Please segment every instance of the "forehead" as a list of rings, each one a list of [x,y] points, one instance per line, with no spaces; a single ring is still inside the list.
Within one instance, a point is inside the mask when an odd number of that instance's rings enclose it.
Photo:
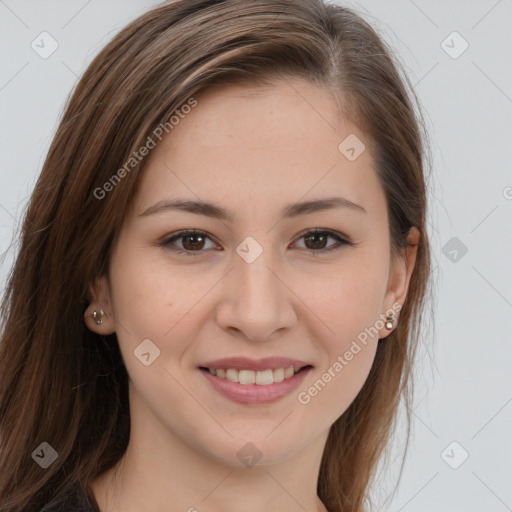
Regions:
[[[195,97],[199,105],[182,120],[174,142],[182,142],[186,135],[184,131],[198,135],[205,146],[211,139],[217,143],[224,139],[229,143],[232,139],[243,141],[248,148],[255,143],[265,142],[271,147],[289,145],[290,150],[295,149],[298,140],[314,142],[327,137],[326,142],[332,142],[337,149],[338,132],[349,129],[349,123],[339,113],[336,101],[327,89],[299,79],[291,79],[286,81],[277,81],[265,86],[233,85],[211,87],[201,92]]]
[[[266,204],[273,202],[281,209],[281,204],[328,195],[342,195],[355,203],[368,203],[374,194],[382,194],[373,165],[366,136],[354,125],[340,114],[336,101],[328,90],[302,80],[277,82],[265,87],[252,87],[245,85],[233,85],[209,88],[194,96],[197,103],[162,140],[150,154],[145,168],[139,195],[144,205],[162,199],[165,193],[211,200],[217,203],[236,202],[236,197],[247,209],[253,203]],[[356,160],[350,161],[340,149],[340,143],[353,136],[366,144],[366,148]]]

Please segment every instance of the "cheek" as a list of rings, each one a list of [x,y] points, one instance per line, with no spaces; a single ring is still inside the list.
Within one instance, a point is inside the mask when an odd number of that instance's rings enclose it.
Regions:
[[[165,372],[165,368],[172,373],[179,371],[186,353],[192,349],[198,332],[205,320],[205,310],[208,306],[208,292],[214,288],[220,277],[214,272],[203,272],[199,276],[197,271],[170,264],[165,255],[154,249],[120,247],[118,251],[112,255],[110,275],[113,314],[116,321],[117,336],[121,352],[128,371],[137,388],[144,387],[149,393],[158,390],[163,380],[167,387],[176,387],[176,382]],[[136,356],[147,352],[146,347],[153,349],[158,356],[148,367],[144,366]],[[140,345],[148,338],[156,348],[150,344]]]
[[[121,332],[125,331],[135,340],[140,338],[139,342],[146,338],[158,340],[163,340],[178,322],[185,317],[194,304],[193,298],[197,295],[194,291],[196,287],[192,286],[190,282],[180,278],[180,271],[175,269],[172,271],[159,259],[149,256],[148,250],[120,250],[112,258],[110,275],[111,279],[112,306],[114,317],[119,324]]]
[[[325,354],[313,375],[304,382],[299,391],[298,402],[306,407],[305,412],[310,418],[322,418],[329,426],[338,419],[348,408],[364,385],[373,363],[378,343],[378,331],[376,323],[379,317],[379,305],[382,297],[370,284],[356,278],[352,281],[348,277],[342,284],[332,287],[328,294],[318,297],[316,305],[312,309],[317,309],[325,327],[319,327],[317,335],[321,342],[319,349]]]
[[[172,271],[153,256],[147,250],[121,249],[112,256],[110,274],[113,313],[116,323],[117,336],[122,356],[132,385],[144,399],[145,404],[138,404],[143,408],[149,406],[153,413],[165,415],[161,403],[177,403],[190,400],[174,377],[174,370],[168,361],[179,361],[190,337],[192,314],[187,315],[199,298],[206,293],[206,289],[195,293],[196,287],[191,286],[190,281],[179,277],[180,271]],[[146,360],[147,366],[143,360],[146,353],[150,353]],[[135,393],[130,400],[139,399]]]
[[[387,262],[374,258],[367,254],[353,252],[353,257],[345,259],[338,269],[334,269],[323,281],[323,285],[319,285],[318,277],[309,279],[309,291],[307,303],[320,319],[330,328],[325,331],[331,333],[329,345],[343,349],[348,340],[355,338],[362,330],[375,324],[380,315],[388,276],[387,269]]]
[[[356,258],[346,259],[343,266],[337,272],[333,272],[328,285],[315,289],[316,293],[308,295],[308,305],[322,321],[317,334],[321,342],[321,348],[326,354],[321,366],[309,380],[301,387],[302,396],[298,402],[314,411],[313,416],[328,416],[328,421],[332,423],[345,411],[356,397],[366,380],[373,363],[378,343],[378,332],[381,327],[381,309],[388,275],[387,270],[387,260],[374,257],[369,252]]]

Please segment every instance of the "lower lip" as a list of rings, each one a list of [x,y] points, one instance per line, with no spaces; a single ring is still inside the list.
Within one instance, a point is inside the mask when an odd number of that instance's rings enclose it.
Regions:
[[[269,385],[246,385],[232,382],[224,378],[220,378],[210,373],[209,370],[200,370],[212,385],[214,389],[227,398],[238,403],[245,404],[261,404],[270,403],[276,401],[290,393],[299,386],[312,367],[308,367],[298,372],[292,377],[286,379],[279,383],[273,383]]]

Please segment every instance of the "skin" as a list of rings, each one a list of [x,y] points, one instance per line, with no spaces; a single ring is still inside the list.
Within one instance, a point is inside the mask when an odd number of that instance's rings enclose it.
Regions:
[[[89,329],[101,334],[116,333],[130,379],[131,438],[122,462],[90,485],[102,512],[181,511],[326,511],[316,492],[320,463],[330,427],[351,404],[368,376],[379,340],[392,332],[384,327],[306,406],[297,400],[298,393],[311,387],[366,327],[374,326],[394,304],[403,304],[416,258],[416,246],[391,260],[386,200],[368,148],[352,163],[337,148],[350,133],[365,141],[366,135],[337,113],[335,101],[327,90],[299,79],[255,90],[241,85],[206,90],[196,96],[197,106],[150,153],[138,191],[113,250],[108,277],[103,275],[90,289],[91,304],[84,316]],[[236,354],[256,358],[275,355],[308,361],[314,368],[297,390],[272,404],[251,406],[235,403],[218,394],[197,368],[200,363]],[[140,217],[140,213],[162,199],[179,197],[215,202],[235,214],[233,223],[176,210]],[[290,203],[333,196],[340,195],[364,207],[366,213],[345,207],[283,220],[281,210]],[[357,243],[326,252],[337,244],[334,238],[304,239],[304,231],[316,228],[329,229]],[[150,339],[162,352],[152,365],[144,366],[133,352],[143,339]],[[235,250],[250,235],[264,248],[261,256],[248,264]],[[263,454],[255,466],[245,467],[236,454],[249,441]],[[182,237],[166,248],[157,243],[184,229],[199,229],[210,237],[197,240]],[[100,306],[106,314],[101,325],[96,325],[90,314]],[[419,232],[412,227],[408,238],[415,244],[418,240]],[[189,256],[173,252],[171,247],[195,253]],[[308,249],[324,250],[314,256]]]

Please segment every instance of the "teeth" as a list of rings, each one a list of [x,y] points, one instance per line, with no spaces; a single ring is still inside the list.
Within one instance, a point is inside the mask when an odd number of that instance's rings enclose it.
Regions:
[[[246,370],[226,369],[208,369],[211,374],[221,378],[225,378],[229,381],[246,385],[256,384],[257,385],[269,385],[273,383],[278,383],[291,377],[300,370],[299,368],[289,367],[288,368],[270,369],[259,371]]]

